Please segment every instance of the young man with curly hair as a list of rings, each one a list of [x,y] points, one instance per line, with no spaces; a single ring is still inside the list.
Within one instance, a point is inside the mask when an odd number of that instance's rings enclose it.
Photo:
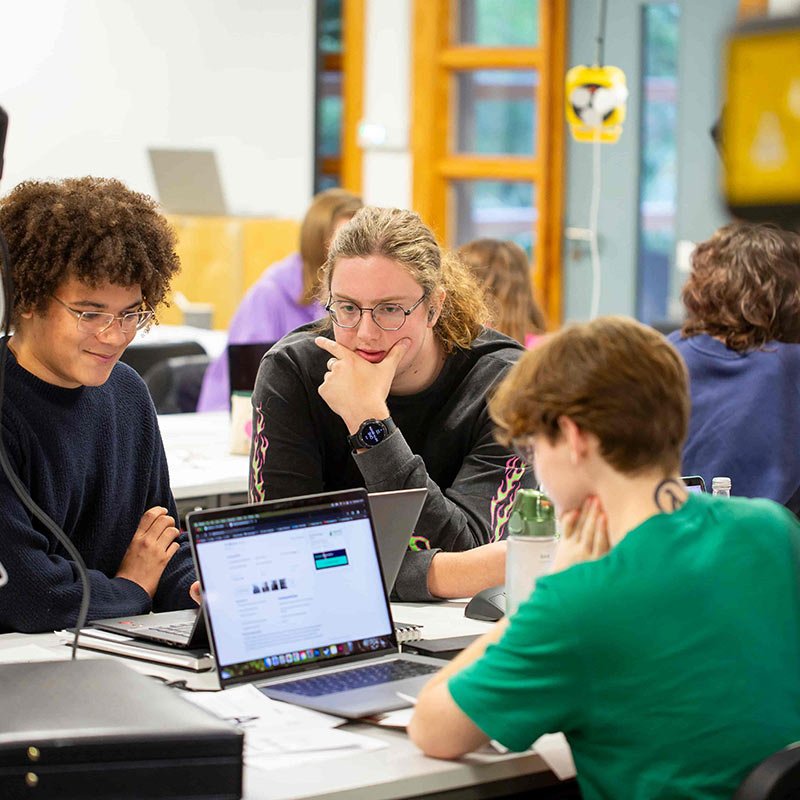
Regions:
[[[571,745],[583,798],[728,800],[752,766],[800,737],[800,525],[792,513],[771,501],[689,494],[679,478],[680,455],[689,415],[687,375],[679,354],[659,333],[630,319],[603,318],[565,329],[542,342],[515,365],[489,405],[502,442],[511,443],[530,460],[561,516],[562,534],[552,574],[538,580],[534,592],[510,619],[504,620],[436,675],[420,694],[408,734],[428,755],[455,759],[494,738],[513,750],[525,750],[543,733],[562,731]]]
[[[734,495],[774,499],[800,514],[800,450],[796,445],[800,433],[800,235],[768,225],[737,222],[721,228],[709,240],[698,245],[692,257],[692,271],[681,295],[688,315],[682,329],[669,337],[684,359],[689,371],[692,406],[689,431],[683,454],[683,474],[701,474],[709,485],[714,475],[730,476]]]
[[[145,385],[133,370],[117,361],[139,330],[150,323],[179,267],[174,236],[152,200],[111,179],[83,178],[20,184],[0,202],[0,228],[8,241],[15,291],[11,315],[14,333],[0,352],[5,359],[5,395],[2,411],[2,436],[13,467],[35,501],[62,528],[86,561],[91,585],[90,619],[189,607],[194,572],[188,544],[179,539],[166,459],[153,406]],[[74,625],[83,591],[76,567],[53,536],[27,512],[4,476],[0,473],[0,559],[10,578],[0,595],[0,631],[46,631]]]

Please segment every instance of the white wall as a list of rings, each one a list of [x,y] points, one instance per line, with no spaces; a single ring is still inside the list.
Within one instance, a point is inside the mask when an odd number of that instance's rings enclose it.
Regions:
[[[301,216],[311,196],[313,170],[314,0],[3,0],[0,4],[0,102],[10,116],[2,190],[6,191],[22,179],[91,174],[118,177],[137,190],[156,194],[147,155],[147,147],[215,148],[229,210],[233,213]]]
[[[410,152],[412,47],[411,36],[411,0],[370,0],[366,3],[364,86],[364,121],[385,129],[386,141],[380,144],[363,143],[363,172],[362,187],[364,200],[369,204],[410,208],[412,192],[412,157]]]

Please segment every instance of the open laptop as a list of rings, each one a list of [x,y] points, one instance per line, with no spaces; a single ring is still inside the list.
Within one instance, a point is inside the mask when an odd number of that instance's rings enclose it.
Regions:
[[[427,495],[427,488],[419,488],[368,494],[368,499],[377,539],[380,560],[386,593],[390,595],[394,585]]]
[[[427,494],[427,488],[421,488],[369,494],[368,498],[375,526],[383,578],[387,594],[391,592]],[[115,618],[93,621],[92,627],[149,641],[184,649],[208,648],[209,644],[203,610],[181,610],[174,611]]]
[[[269,697],[352,719],[409,706],[408,695],[414,696],[442,663],[436,659],[399,653],[389,603],[382,575],[367,493],[361,488],[188,514],[187,521],[197,571],[203,591],[207,622],[221,688],[252,682]]]
[[[689,491],[695,493],[702,493],[706,492],[706,487],[703,478],[697,474],[692,476],[682,476],[681,480]]]
[[[148,641],[183,649],[195,649],[208,648],[209,644],[205,619],[202,609],[188,609],[175,611],[98,620],[91,623],[92,627]]]
[[[227,344],[229,381],[231,393],[243,393],[251,396],[254,389],[258,371],[263,356],[276,342],[259,342],[241,344],[233,343]]]
[[[177,214],[223,216],[227,215],[227,210],[214,151],[199,149],[171,149],[149,148],[148,153],[160,203],[166,212]]]

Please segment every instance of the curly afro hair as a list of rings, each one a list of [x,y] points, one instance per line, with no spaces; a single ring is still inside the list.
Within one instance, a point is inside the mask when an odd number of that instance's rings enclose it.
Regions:
[[[0,203],[0,227],[8,242],[15,291],[12,317],[16,320],[21,312],[44,310],[60,284],[70,276],[94,288],[106,283],[128,287],[139,284],[146,302],[154,309],[164,303],[172,278],[180,269],[175,247],[175,235],[152,198],[132,191],[117,179],[85,177],[65,179],[55,182],[26,181],[15,187]]]

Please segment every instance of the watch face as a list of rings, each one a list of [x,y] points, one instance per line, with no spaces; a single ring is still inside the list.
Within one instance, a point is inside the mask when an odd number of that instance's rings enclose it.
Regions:
[[[387,432],[386,427],[381,421],[371,421],[363,424],[359,431],[359,435],[365,446],[370,447],[374,446],[381,442],[385,437]]]

